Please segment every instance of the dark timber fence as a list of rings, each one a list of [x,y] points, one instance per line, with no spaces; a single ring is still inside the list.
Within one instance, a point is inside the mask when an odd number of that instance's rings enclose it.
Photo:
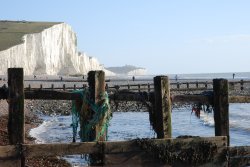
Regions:
[[[9,116],[8,129],[10,145],[4,146],[0,146],[0,166],[7,166],[25,167],[25,158],[48,156],[58,156],[72,154],[90,154],[92,158],[96,161],[95,165],[103,164],[106,165],[118,165],[123,166],[130,162],[134,165],[145,166],[153,163],[154,166],[159,165],[159,160],[154,160],[152,154],[159,153],[158,158],[161,157],[165,164],[172,166],[233,166],[245,165],[250,163],[250,146],[232,147],[229,146],[229,120],[228,116],[229,110],[228,108],[229,102],[250,102],[249,96],[240,97],[234,96],[229,98],[228,89],[228,81],[224,79],[213,79],[213,95],[171,95],[171,85],[167,76],[158,76],[154,78],[154,91],[151,90],[150,84],[144,84],[150,92],[150,96],[147,100],[152,103],[152,107],[149,111],[150,121],[157,134],[157,139],[122,141],[117,141],[111,142],[105,141],[105,136],[97,142],[67,143],[39,144],[24,144],[24,124],[25,120],[24,113],[24,99],[34,99],[79,100],[79,95],[69,91],[65,91],[67,86],[63,86],[63,91],[54,90],[57,88],[51,86],[51,90],[44,90],[41,85],[40,89],[32,89],[30,85],[28,88],[24,89],[23,84],[23,69],[19,68],[8,69],[8,88],[3,86],[0,90],[0,95],[1,99],[8,99],[9,103]],[[200,102],[214,105],[215,137],[193,137],[172,139],[171,105],[176,102]],[[88,84],[91,91],[91,97],[98,104],[99,93],[109,88],[105,83],[105,77],[103,71],[93,71],[88,74]],[[135,92],[131,94],[124,94],[125,97],[120,96],[110,95],[111,99],[116,97],[116,100],[140,100],[137,96],[143,89],[142,84],[138,87],[139,92]],[[94,135],[98,133],[98,125],[93,129]],[[212,148],[211,152],[207,152],[207,147]],[[132,85],[127,85],[127,89],[131,89]],[[199,87],[199,85],[196,81],[194,86]],[[207,81],[204,88],[209,87]],[[185,86],[191,87],[190,83]],[[164,152],[160,151],[165,148]]]
[[[35,90],[39,89],[46,90],[73,90],[82,89],[86,87],[88,83],[86,80],[25,80],[24,79],[25,83],[30,83],[23,88],[26,90]],[[105,89],[110,91],[117,90],[127,90],[137,92],[148,91],[146,92],[154,91],[154,84],[148,80],[147,81],[146,79],[144,83],[120,84],[115,84],[114,80],[105,80],[106,84]],[[170,82],[170,90],[173,91],[188,91],[207,90],[212,90],[213,88],[213,82],[209,81],[187,81],[183,82]],[[229,86],[229,90],[243,90],[245,89],[245,85],[250,83],[250,81],[246,80],[240,80],[238,81],[232,81],[228,82]],[[41,83],[39,87],[31,87],[31,83],[36,83],[40,81],[41,81],[45,83],[53,82],[54,81],[49,87],[48,84],[42,84]],[[79,83],[77,84],[70,84],[70,86],[64,83]],[[82,86],[78,84],[82,82]],[[121,82],[123,80],[116,80]],[[55,86],[55,83],[57,83],[57,86]],[[62,83],[64,84],[59,84]]]

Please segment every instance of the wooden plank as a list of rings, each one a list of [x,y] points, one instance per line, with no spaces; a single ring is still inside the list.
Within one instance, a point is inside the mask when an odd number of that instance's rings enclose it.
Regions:
[[[226,155],[224,149],[227,141],[226,137],[214,138],[202,138],[196,137],[198,138],[174,139],[165,139],[153,140],[145,139],[148,141],[140,143],[142,141],[135,141],[135,145],[127,145],[129,149],[130,147],[141,150],[140,152],[123,152],[123,153],[116,151],[116,153],[111,153],[105,154],[105,165],[124,166],[166,166],[214,166],[224,166],[226,159]],[[121,147],[115,147],[120,150],[125,150],[122,144]],[[206,151],[204,153],[203,147]],[[211,150],[209,152],[209,146]],[[164,152],[164,147],[166,149]],[[192,158],[194,162],[191,161]],[[164,157],[166,158],[164,161]],[[173,159],[173,161],[170,160]]]
[[[201,146],[210,145],[214,148],[216,148],[212,153],[214,157],[208,162],[204,162],[209,164],[211,164],[207,166],[215,166],[212,164],[217,164],[219,167],[226,159],[226,154],[222,154],[224,150],[228,148],[226,146],[227,140],[225,136],[220,136],[216,137],[187,137],[172,139],[173,138],[161,139],[137,139],[129,141],[120,141],[94,142],[72,143],[64,143],[42,144],[23,144],[21,148],[24,150],[19,150],[14,146],[0,146],[0,150],[5,150],[5,156],[1,157],[5,159],[16,155],[15,154],[23,151],[23,155],[27,158],[42,157],[58,156],[69,155],[81,154],[100,153],[104,153],[108,156],[105,156],[105,165],[115,164],[118,165],[124,164],[125,166],[132,162],[133,165],[145,165],[145,162],[149,163],[154,162],[151,166],[160,160],[154,159],[153,152],[148,152],[147,148],[145,144],[153,145],[161,147],[166,147],[177,148],[166,151],[167,154],[161,154],[164,155],[171,155],[175,156],[176,160],[181,160],[182,157],[178,157],[177,155],[181,156],[186,154],[185,151],[191,150],[198,146],[200,142]],[[195,154],[196,158],[198,159],[207,158],[205,157],[199,157],[199,155],[204,155],[204,151],[208,150],[199,148],[197,154]],[[117,161],[114,163],[114,156]],[[182,151],[184,150],[183,154],[179,152]],[[191,155],[194,152],[190,152]],[[165,162],[164,165],[168,165]]]
[[[0,160],[13,159],[19,156],[19,153],[17,147],[14,145],[8,145],[4,146],[0,146]]]
[[[69,92],[63,91],[57,91],[53,90],[55,91],[49,90],[34,90],[32,91],[25,91],[25,99],[39,99],[56,100],[72,100],[81,99],[80,95],[76,93]]]
[[[154,78],[154,89],[155,95],[154,114],[154,118],[155,118],[154,122],[155,122],[153,127],[157,134],[157,138],[170,138],[172,135],[171,113],[171,101],[170,92],[169,81],[167,76],[157,76],[155,77]]]
[[[119,101],[149,101],[149,93],[147,92],[140,92],[142,93],[137,92],[125,91],[127,90],[123,91],[119,91],[113,94],[110,94],[109,97],[110,100]]]
[[[81,95],[67,91],[54,91],[48,90],[32,89],[31,87],[31,90],[25,90],[25,99],[36,99],[65,100],[72,100],[79,99]],[[210,103],[212,99],[208,96],[198,95],[175,95],[173,96],[172,97],[172,101],[175,102],[197,102]],[[111,92],[109,95],[110,100],[125,101],[141,101],[141,97],[139,96],[138,92],[134,92],[124,90],[124,91],[120,92],[116,95]],[[229,103],[250,103],[250,96],[229,96]],[[1,92],[1,87],[0,90],[0,99],[7,99],[7,96],[8,92],[4,92],[6,91]],[[71,88],[74,89],[74,87]]]
[[[17,158],[20,157],[20,151],[17,146],[13,145],[7,145],[5,146],[0,146],[0,167],[16,167],[21,166],[21,162],[20,159]],[[20,144],[19,147],[20,149]]]
[[[184,103],[192,103],[192,102],[196,103],[201,102],[203,104],[212,104],[213,102],[213,98],[212,96],[196,95],[175,95],[171,97],[173,103],[177,102],[179,103],[183,102]]]
[[[27,157],[31,158],[34,157],[39,157],[46,156],[44,157],[68,155],[81,154],[86,154],[97,153],[101,150],[101,146],[98,143],[94,142],[86,142],[82,143],[64,143],[44,144],[27,144],[23,146],[24,150],[24,156]]]
[[[228,85],[228,81],[225,79],[214,79],[213,81],[214,99],[214,112],[215,130],[215,136],[227,136],[228,138],[228,146],[229,144],[229,110]]]
[[[20,165],[20,161],[18,160],[0,160],[0,167],[19,167]]]
[[[230,147],[229,150],[229,165],[232,166],[246,166],[250,165],[250,146],[238,146],[234,147]]]
[[[140,152],[143,150],[140,148],[138,148],[138,142],[135,138],[135,140],[125,141],[108,141],[90,142],[68,143],[64,143],[42,144],[23,144],[23,153],[26,157],[30,158],[34,157],[53,156],[71,155],[78,154],[84,154],[99,153],[101,152],[106,154],[113,153],[111,154],[117,153],[136,152]],[[174,139],[170,138],[162,139],[146,139],[150,142],[154,142],[160,144],[166,143],[170,143],[175,144],[181,142],[185,143],[200,142],[206,141],[215,143],[218,147],[222,147],[226,145],[226,141],[227,141],[225,136],[218,136],[216,137],[206,137],[182,138],[178,138]],[[7,146],[2,146],[3,148]]]
[[[229,96],[229,103],[250,103],[250,96]]]
[[[209,90],[213,90],[205,87],[201,88],[203,87],[198,87],[200,88],[178,88],[180,89],[174,88],[170,88],[171,91],[196,91]]]
[[[85,83],[83,88],[83,86],[80,87],[79,85],[77,88],[75,84],[73,87],[66,87],[66,84],[64,89],[64,87],[54,87],[53,90],[69,90],[82,89],[86,87]],[[25,91],[29,90],[27,91],[31,91],[42,90],[40,89],[45,90],[52,90],[52,88],[50,87],[42,87],[42,85],[40,88],[36,88],[28,87],[24,88]]]

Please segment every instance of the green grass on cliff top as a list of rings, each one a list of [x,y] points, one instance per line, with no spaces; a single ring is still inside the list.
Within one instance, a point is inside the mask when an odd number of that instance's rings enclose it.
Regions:
[[[5,50],[9,48],[18,44],[23,43],[23,41],[22,37],[26,34],[38,33],[52,26],[61,23],[59,22],[36,22],[18,21],[0,21],[0,51]]]

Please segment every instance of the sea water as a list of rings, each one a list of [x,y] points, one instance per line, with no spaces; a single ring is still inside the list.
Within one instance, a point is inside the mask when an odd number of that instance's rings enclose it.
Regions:
[[[150,124],[149,120],[149,116],[148,112],[114,112],[108,131],[108,140],[110,141],[129,140],[139,138],[155,138],[156,136]],[[185,135],[195,136],[208,137],[214,136],[214,124],[213,113],[207,113],[201,112],[200,118],[198,118],[193,114],[191,112],[191,107],[184,107],[182,108],[177,108],[173,109],[172,114],[172,136],[175,137]],[[53,143],[72,142],[72,128],[71,126],[72,120],[71,116],[41,116],[44,120],[42,124],[38,127],[31,130],[30,133],[35,138],[37,143]],[[230,136],[230,145],[233,146],[250,145],[250,104],[230,104],[229,108]],[[63,158],[70,162],[74,166],[86,166],[87,164],[86,160],[80,155],[70,155],[68,156],[64,156]],[[80,141],[79,136],[76,142]]]

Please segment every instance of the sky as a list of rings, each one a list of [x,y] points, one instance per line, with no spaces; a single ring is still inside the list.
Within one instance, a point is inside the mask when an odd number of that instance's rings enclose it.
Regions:
[[[5,20],[49,21],[54,22],[64,22],[70,25],[73,29],[77,36],[78,42],[78,50],[86,53],[87,55],[95,57],[106,67],[132,65],[146,68],[149,74],[176,74],[199,73],[243,72],[250,72],[250,0],[69,0],[6,0],[1,2],[0,19]]]

